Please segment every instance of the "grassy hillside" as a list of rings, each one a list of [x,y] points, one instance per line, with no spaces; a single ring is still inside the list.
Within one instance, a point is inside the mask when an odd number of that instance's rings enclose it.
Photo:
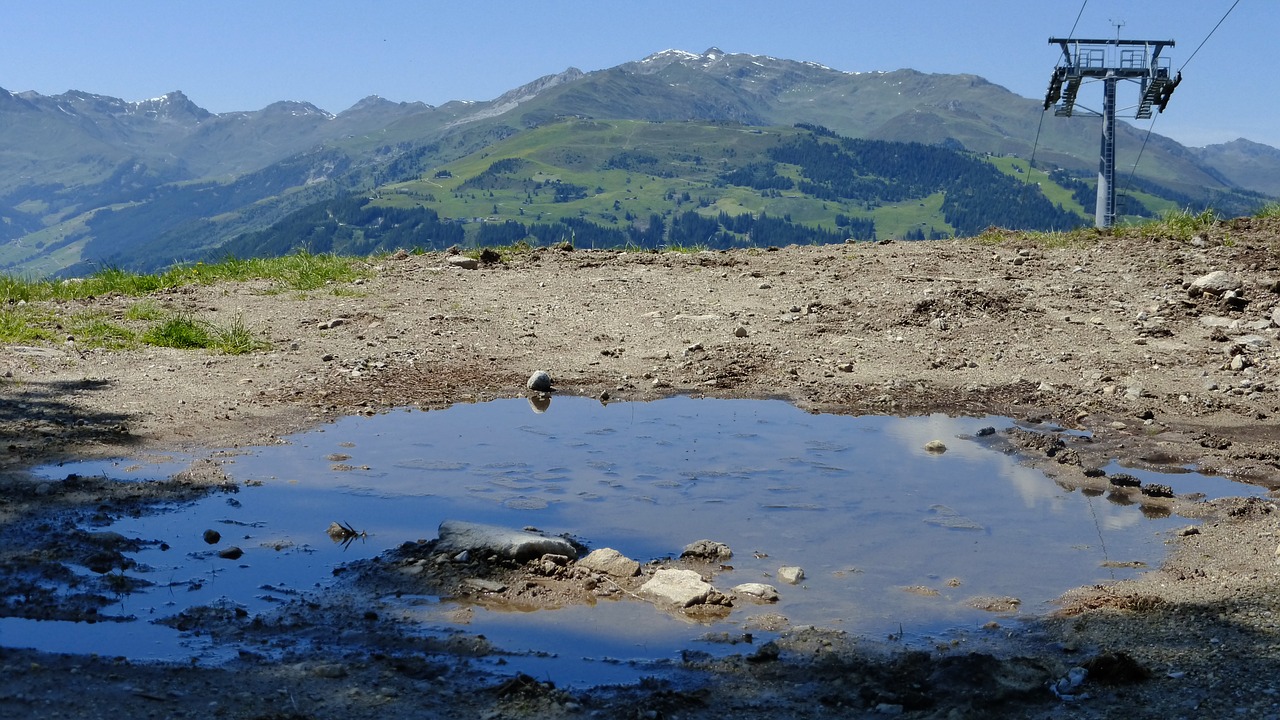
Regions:
[[[431,167],[414,179],[381,185],[366,196],[327,201],[301,211],[273,228],[237,239],[219,251],[237,254],[280,254],[302,249],[313,252],[371,252],[402,247],[437,249],[451,245],[571,242],[577,246],[718,247],[894,238],[920,239],[978,232],[988,224],[1020,224],[1008,209],[1025,207],[1025,226],[1063,229],[1088,223],[1086,216],[1055,209],[1036,187],[1008,179],[981,156],[934,147],[841,138],[819,127],[751,127],[727,123],[610,121],[575,118],[528,130],[451,162]],[[1046,181],[1057,199],[1070,203],[1070,191]]]

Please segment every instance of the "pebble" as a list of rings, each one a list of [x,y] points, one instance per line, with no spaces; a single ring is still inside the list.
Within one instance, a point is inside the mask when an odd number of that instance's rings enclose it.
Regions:
[[[738,326],[734,332],[735,337],[742,338],[748,337],[748,330],[743,326]]]
[[[770,585],[762,583],[744,583],[732,588],[732,592],[736,594],[746,596],[752,599],[767,603],[777,602],[779,598],[779,594],[776,588]]]
[[[924,448],[927,452],[937,454],[945,453],[947,449],[946,445],[941,440],[932,440],[924,445]]]
[[[617,577],[633,577],[639,573],[640,566],[638,562],[611,548],[601,548],[593,551],[578,561],[578,566]]]
[[[460,255],[448,257],[448,264],[452,267],[468,270],[473,270],[479,268],[479,262],[477,259]]]
[[[220,533],[213,529],[206,529],[202,536],[204,542],[211,545],[216,544],[220,541],[221,537]]]
[[[237,560],[243,556],[243,550],[236,546],[232,546],[219,551],[218,550],[217,557],[230,560]]]
[[[1202,276],[1192,282],[1188,292],[1191,297],[1196,297],[1204,293],[1209,293],[1215,295],[1222,295],[1230,291],[1239,290],[1242,286],[1241,281],[1225,271],[1217,270]]]
[[[529,378],[526,384],[527,389],[537,392],[548,392],[552,390],[552,379],[549,373],[544,370],[537,370]]]
[[[724,561],[732,558],[733,553],[730,547],[723,543],[707,539],[702,539],[689,544],[683,549],[680,557],[712,562]]]

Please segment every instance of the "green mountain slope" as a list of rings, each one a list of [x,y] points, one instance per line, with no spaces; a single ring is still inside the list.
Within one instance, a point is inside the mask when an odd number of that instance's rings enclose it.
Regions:
[[[381,186],[369,195],[320,202],[263,231],[243,236],[219,249],[239,255],[277,255],[297,250],[363,253],[400,247],[439,249],[452,245],[549,244],[564,242],[587,247],[713,247],[841,242],[852,239],[944,237],[953,234],[975,234],[991,224],[1047,230],[1071,228],[1088,222],[1084,216],[1050,203],[1040,188],[977,155],[934,146],[845,138],[817,126],[756,128],[738,124],[568,119],[524,132],[410,180]],[[1062,199],[1071,192],[1048,181]]]
[[[911,205],[888,200],[859,210],[854,199],[800,191],[801,169],[775,160],[776,168],[735,166],[735,173],[774,172],[795,182],[794,192],[765,197],[761,179],[719,177],[730,150],[766,163],[764,140],[779,142],[797,124],[829,127],[842,135],[870,140],[912,142],[985,154],[1012,179],[1026,183],[1026,162],[1035,152],[1034,182],[1069,211],[1089,210],[1098,141],[1096,121],[1045,117],[1040,100],[1022,98],[972,75],[927,75],[910,70],[855,74],[795,61],[712,50],[699,54],[669,51],[598,72],[567,71],[535,80],[486,103],[451,102],[438,107],[370,98],[335,116],[303,103],[277,103],[255,112],[212,115],[178,92],[136,103],[76,92],[50,97],[0,90],[0,272],[73,273],[104,264],[143,268],[206,256],[325,200],[370,194],[387,207],[416,204],[467,225],[467,238],[476,236],[476,218],[539,224],[571,206],[580,221],[620,229],[652,214],[669,219],[695,202],[701,215],[751,212],[835,231],[837,216],[871,218],[882,237],[963,231],[981,220],[952,221],[959,192],[939,189]],[[1137,172],[1122,182],[1132,212],[1212,206],[1227,215],[1248,213],[1267,199],[1257,191],[1280,188],[1280,153],[1191,151],[1163,137],[1149,138]],[[455,177],[468,178],[501,143],[505,155],[536,163],[543,187],[522,197],[514,188],[457,188],[443,182],[434,202],[417,202],[412,194],[431,195],[434,172],[460,161]],[[1120,164],[1136,157],[1145,135],[1123,124],[1117,141]],[[664,123],[661,132],[646,133],[645,123]],[[559,202],[544,183],[559,182]],[[988,222],[1022,222],[996,214]],[[616,185],[630,173],[634,185]]]

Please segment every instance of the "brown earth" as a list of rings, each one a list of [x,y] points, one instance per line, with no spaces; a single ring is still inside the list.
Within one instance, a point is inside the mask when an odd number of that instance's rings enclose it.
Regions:
[[[1135,580],[1072,591],[1057,615],[930,652],[894,650],[893,644],[817,629],[797,630],[726,660],[687,658],[708,674],[697,684],[650,681],[631,687],[567,692],[526,677],[489,677],[465,660],[489,651],[483,638],[406,639],[379,613],[361,610],[360,580],[348,578],[340,591],[291,605],[285,618],[187,617],[216,635],[270,634],[313,642],[283,664],[247,654],[224,668],[155,665],[0,648],[0,717],[217,717],[250,718],[868,716],[900,712],[907,717],[1280,717],[1280,594],[1275,505],[1268,499],[1201,500],[1158,488],[1121,488],[1092,470],[1115,458],[1134,467],[1195,466],[1268,489],[1280,488],[1280,358],[1274,309],[1280,301],[1279,221],[1240,218],[1192,238],[1098,236],[1061,248],[1010,233],[1002,242],[954,241],[847,245],[683,254],[541,249],[464,270],[445,255],[398,255],[368,260],[365,280],[306,294],[276,291],[267,281],[184,288],[151,298],[164,307],[221,323],[239,315],[272,349],[241,356],[148,347],[124,352],[81,348],[77,343],[0,350],[0,616],[90,620],[110,591],[73,576],[63,563],[127,565],[131,539],[82,529],[226,485],[215,448],[259,445],[338,416],[410,405],[430,407],[522,395],[532,370],[550,371],[558,393],[622,401],[688,394],[722,397],[784,397],[809,410],[856,414],[989,413],[1085,430],[1092,436],[1065,446],[1054,434],[1019,429],[1000,438],[1069,489],[1130,494],[1148,513],[1178,513],[1197,526],[1171,538],[1167,563]],[[31,465],[87,457],[152,456],[190,451],[202,459],[166,483],[117,483],[86,477],[41,483],[24,473]],[[117,296],[51,304],[59,314],[98,309],[119,318],[137,299]],[[1091,671],[1073,700],[1058,699],[1047,686],[1081,664]],[[1229,284],[1203,290],[1192,282],[1220,269]],[[507,565],[494,572],[535,574],[536,568]]]

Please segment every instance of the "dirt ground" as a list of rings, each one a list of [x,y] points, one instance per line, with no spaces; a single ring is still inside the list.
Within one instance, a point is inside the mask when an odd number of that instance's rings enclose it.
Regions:
[[[334,417],[412,405],[432,408],[524,394],[532,371],[548,370],[558,393],[627,402],[677,395],[786,398],[806,409],[853,414],[990,413],[1089,432],[1068,446],[1052,434],[1017,430],[1000,439],[1071,490],[1125,495],[1149,513],[1184,515],[1189,528],[1170,539],[1167,562],[1134,580],[1073,590],[1053,616],[932,652],[895,650],[892,643],[808,627],[722,660],[690,655],[685,664],[703,671],[700,682],[647,681],[632,687],[566,691],[526,677],[490,677],[467,660],[489,651],[482,638],[408,639],[375,610],[360,610],[366,573],[339,580],[341,591],[291,604],[277,617],[241,617],[212,608],[179,621],[231,639],[268,635],[299,646],[284,663],[246,653],[225,667],[146,665],[113,658],[0,649],[0,716],[17,718],[194,717],[260,718],[739,717],[1280,717],[1280,574],[1276,506],[1267,498],[1202,501],[1169,487],[1126,488],[1096,470],[1114,458],[1135,468],[1191,466],[1270,490],[1280,487],[1279,221],[1238,218],[1192,238],[1097,236],[1067,247],[1047,247],[1012,233],[999,243],[968,240],[683,253],[541,249],[465,269],[444,253],[371,258],[365,279],[307,294],[280,292],[265,282],[182,288],[153,297],[162,306],[221,323],[239,315],[272,349],[241,356],[148,347],[125,351],[85,350],[71,337],[59,345],[0,348],[0,616],[90,621],[113,590],[70,573],[68,563],[113,569],[128,563],[132,539],[90,529],[119,516],[226,486],[214,449],[263,444]],[[166,483],[115,483],[89,477],[40,482],[25,474],[35,464],[68,459],[179,452],[202,458]],[[135,297],[57,303],[62,314],[97,308],[121,318]],[[538,569],[501,562],[489,570],[510,580]],[[570,588],[588,575],[557,571]]]

